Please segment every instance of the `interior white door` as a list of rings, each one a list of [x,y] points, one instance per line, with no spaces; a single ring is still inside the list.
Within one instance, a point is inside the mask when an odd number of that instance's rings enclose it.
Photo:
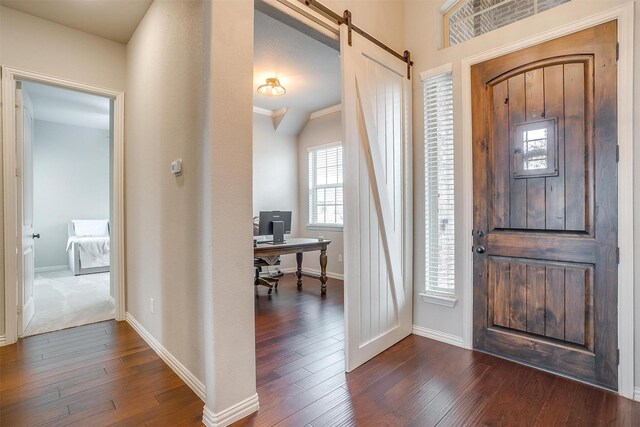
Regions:
[[[18,241],[18,251],[21,255],[18,260],[18,306],[20,310],[18,317],[18,335],[22,337],[35,312],[34,289],[34,240],[33,217],[33,116],[31,104],[28,95],[23,91],[21,83],[17,81],[16,98],[16,158],[18,167],[17,171],[17,218],[20,223]]]
[[[341,28],[341,55],[343,79],[343,121],[345,153],[345,229],[345,336],[346,370],[350,371],[409,335],[412,329],[412,231],[411,114],[411,82],[407,77],[407,64],[356,33],[352,32],[352,45],[348,44],[348,28],[344,24]]]

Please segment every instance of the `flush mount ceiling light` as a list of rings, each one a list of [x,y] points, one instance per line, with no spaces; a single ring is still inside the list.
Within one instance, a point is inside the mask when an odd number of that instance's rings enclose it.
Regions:
[[[265,84],[260,85],[257,89],[258,93],[265,96],[280,96],[286,94],[286,89],[282,86],[277,78],[267,78]]]

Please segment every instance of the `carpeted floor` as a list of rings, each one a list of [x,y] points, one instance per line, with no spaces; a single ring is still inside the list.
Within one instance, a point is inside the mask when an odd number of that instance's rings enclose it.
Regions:
[[[69,269],[59,271],[36,273],[34,283],[35,313],[25,332],[25,335],[34,335],[115,318],[115,308],[110,296],[110,273],[102,273],[74,276]]]

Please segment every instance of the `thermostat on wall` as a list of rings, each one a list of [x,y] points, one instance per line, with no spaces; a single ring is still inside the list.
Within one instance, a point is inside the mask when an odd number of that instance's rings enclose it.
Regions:
[[[180,176],[182,173],[182,159],[177,159],[171,163],[171,173],[176,176]]]

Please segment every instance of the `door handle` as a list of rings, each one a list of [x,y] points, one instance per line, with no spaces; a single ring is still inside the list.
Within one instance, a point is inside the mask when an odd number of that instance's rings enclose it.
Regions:
[[[32,236],[35,240],[36,238],[38,239],[40,238],[40,234],[38,232],[37,234],[33,234]]]
[[[479,254],[485,253],[486,249],[484,246],[480,245],[476,247],[475,247],[474,251]]]

